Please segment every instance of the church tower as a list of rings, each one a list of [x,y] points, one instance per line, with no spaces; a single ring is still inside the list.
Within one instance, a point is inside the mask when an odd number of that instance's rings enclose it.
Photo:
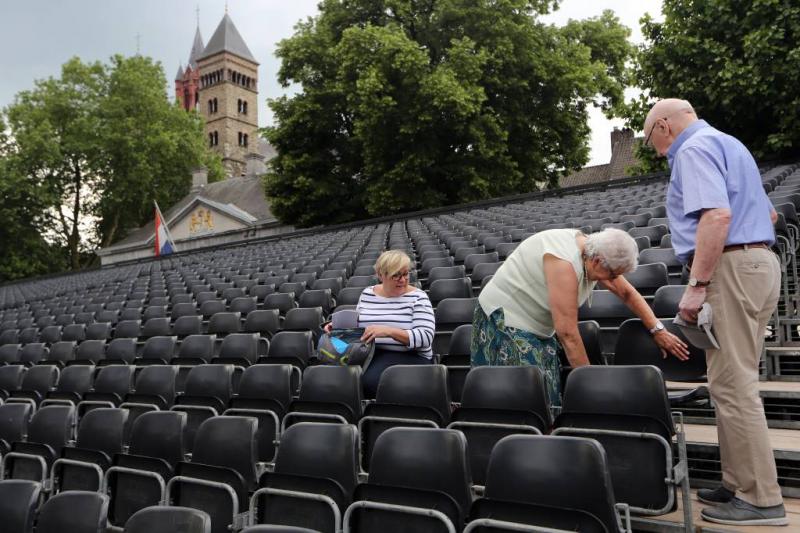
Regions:
[[[199,101],[199,70],[197,62],[197,58],[202,54],[205,48],[198,25],[196,31],[187,66],[185,70],[180,65],[175,80],[175,88],[176,98],[183,108],[188,111],[193,109],[197,109]]]
[[[246,154],[258,151],[258,94],[257,89],[258,65],[227,12],[204,49],[195,59],[199,75],[196,108],[205,120],[205,132],[208,145],[221,155],[228,176],[243,176],[246,168]],[[197,32],[195,43],[202,43]]]

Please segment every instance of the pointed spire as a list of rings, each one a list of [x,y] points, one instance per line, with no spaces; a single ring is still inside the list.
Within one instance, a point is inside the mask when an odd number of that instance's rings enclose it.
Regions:
[[[203,43],[202,37],[200,32],[199,25],[196,30],[192,47],[188,63],[188,66],[194,70],[197,70],[197,61],[202,54],[205,47]]]
[[[199,60],[223,52],[227,52],[238,56],[254,63],[258,64],[238,31],[229,15],[226,13],[207,45],[201,56],[197,58]]]
[[[183,79],[184,75],[184,71],[182,65],[183,64],[180,64],[175,79],[176,81],[180,81]]]

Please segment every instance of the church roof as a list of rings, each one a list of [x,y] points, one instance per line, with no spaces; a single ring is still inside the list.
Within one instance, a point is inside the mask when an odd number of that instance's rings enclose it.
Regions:
[[[193,43],[189,59],[188,64],[193,70],[197,70],[197,61],[199,57],[203,52],[205,48],[203,41],[201,36],[199,27],[198,27],[195,34]]]
[[[226,13],[201,55],[195,59],[199,60],[223,52],[227,52],[238,56],[254,63],[258,64],[238,31],[229,15]]]
[[[176,75],[175,80],[178,81],[182,80],[184,75],[184,71],[182,65],[179,65],[179,67]]]
[[[276,218],[271,211],[263,189],[263,180],[259,177],[233,177],[221,181],[210,183],[201,189],[192,191],[164,213],[165,220],[170,221],[185,210],[199,198],[203,199],[204,203],[212,205],[221,211],[230,214],[234,214],[241,219],[247,219],[252,224],[263,224],[277,222]],[[115,244],[111,248],[123,247],[147,242],[154,234],[154,222],[148,222],[145,226],[135,229],[122,240]]]

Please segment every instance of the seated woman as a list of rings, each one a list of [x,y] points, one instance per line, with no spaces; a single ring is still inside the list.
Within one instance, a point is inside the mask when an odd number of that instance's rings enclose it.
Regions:
[[[407,254],[399,250],[392,250],[382,253],[375,263],[375,272],[381,284],[365,288],[360,297],[357,307],[359,318],[358,326],[365,328],[362,342],[376,341],[376,348],[374,356],[362,377],[366,398],[374,398],[380,377],[385,369],[392,365],[432,364],[432,346],[435,324],[432,306],[425,292],[409,284],[411,261]]]
[[[571,367],[590,365],[578,328],[578,308],[590,298],[593,289],[598,282],[622,300],[642,321],[665,356],[668,351],[683,361],[688,359],[688,347],[682,340],[664,329],[645,300],[622,275],[635,269],[638,262],[638,247],[630,235],[617,229],[608,229],[587,236],[577,229],[556,229],[540,232],[524,240],[507,259],[481,293],[474,313],[471,346],[471,366],[490,365],[538,365],[544,372],[551,405],[561,405],[561,393],[559,351],[563,349]]]

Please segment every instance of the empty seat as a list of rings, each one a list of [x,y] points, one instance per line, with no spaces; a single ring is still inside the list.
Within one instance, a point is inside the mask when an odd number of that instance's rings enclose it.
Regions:
[[[313,289],[303,292],[299,299],[299,308],[311,308],[318,307],[322,309],[323,316],[328,316],[334,305],[331,289]]]
[[[21,365],[12,365],[10,366],[0,366],[0,399],[5,399],[14,391],[19,390],[25,370],[25,367]]]
[[[231,398],[233,369],[233,365],[215,364],[195,366],[189,371],[186,381],[184,393],[176,397],[173,410],[186,412],[188,415],[186,431],[186,444],[188,449],[192,449],[195,433],[202,422],[223,412]]]
[[[171,312],[171,316],[173,320],[177,320],[179,318],[183,316],[193,316],[198,315],[198,311],[195,303],[190,301],[181,303],[176,302],[173,298],[173,304]],[[191,300],[191,295],[185,295],[188,296]]]
[[[53,462],[60,456],[62,448],[72,439],[75,420],[75,406],[57,405],[50,405],[37,410],[32,417],[28,426],[27,440],[14,442],[11,446],[11,452],[3,456],[3,470],[5,478],[34,480],[43,484],[48,477],[49,469]]]
[[[0,405],[0,455],[4,455],[10,451],[12,442],[22,441],[27,434],[28,426],[33,410],[30,404],[16,403],[10,403],[12,404]]]
[[[252,516],[254,523],[302,527],[325,533],[335,533],[341,530],[341,516],[351,501],[357,478],[358,436],[355,426],[319,423],[299,423],[287,429],[283,436],[273,472],[264,473],[259,480],[259,488],[254,494],[251,501]],[[324,495],[327,499],[323,500],[316,495]]]
[[[607,290],[595,290],[591,294],[591,307],[588,301],[581,306],[578,311],[578,319],[582,321],[591,320],[597,321],[601,328],[601,341],[605,355],[612,353],[617,337],[618,328],[624,320],[635,316],[632,310],[627,306],[615,295]]]
[[[115,453],[121,453],[127,440],[127,432],[128,410],[116,408],[97,408],[86,413],[80,420],[75,447],[62,447],[60,458],[53,463],[51,477],[52,483],[51,490],[55,493],[62,491],[89,490],[94,491],[100,490],[104,473],[110,465]]]
[[[84,393],[82,400],[78,406],[78,411],[81,416],[90,410],[99,407],[118,407],[133,387],[135,367],[126,365],[110,365],[100,369],[95,378],[92,389]]]
[[[0,347],[0,364],[13,364],[20,361],[21,344],[6,344],[1,346]]]
[[[359,426],[362,443],[362,469],[369,472],[369,459],[376,439],[389,428],[400,425],[406,426],[443,427],[450,423],[451,411],[450,398],[447,386],[447,369],[442,365],[396,365],[386,369],[380,377],[375,402],[367,405]]]
[[[141,336],[147,338],[155,336],[168,336],[172,335],[172,329],[170,319],[165,317],[159,318],[152,318],[146,321],[141,331]]]
[[[333,297],[337,297],[339,292],[342,288],[343,284],[341,275],[336,277],[317,279],[312,283],[311,288],[313,290],[322,290],[329,289]]]
[[[199,312],[205,319],[210,319],[214,315],[218,313],[226,312],[226,305],[224,301],[220,300],[207,300],[200,305]]]
[[[574,370],[567,383],[562,410],[556,421],[554,434],[577,435],[595,439],[601,444],[609,458],[608,466],[616,500],[630,505],[632,512],[648,515],[657,515],[669,512],[675,508],[677,486],[681,486],[684,493],[684,505],[690,505],[685,444],[681,434],[678,440],[679,463],[673,461],[673,438],[676,434],[664,382],[660,371],[653,366],[587,367]]]
[[[466,271],[463,265],[458,266],[444,267],[436,267],[431,270],[428,276],[428,284],[430,285],[437,280],[446,279],[457,279],[466,277]]]
[[[260,355],[266,355],[269,344],[267,340],[260,337],[255,333],[233,333],[228,335],[222,340],[217,357],[213,358],[213,362],[220,363],[229,363],[241,366],[248,366],[255,364]]]
[[[137,364],[168,364],[173,358],[177,341],[176,337],[172,336],[156,336],[146,340],[142,348],[140,356],[137,360]]]
[[[361,295],[363,291],[364,287],[346,287],[341,290],[338,295],[337,300],[337,305],[354,305],[358,304]]]
[[[172,333],[179,338],[183,338],[188,336],[202,333],[202,318],[198,315],[190,315],[188,316],[181,316],[174,320],[172,327]]]
[[[655,263],[649,264],[641,263],[634,271],[624,274],[625,279],[641,294],[647,298],[652,298],[656,291],[661,287],[669,284],[669,279],[667,267],[661,263]],[[650,251],[645,249],[642,253]]]
[[[171,362],[175,364],[187,365],[204,364],[210,362],[215,354],[215,349],[216,337],[212,335],[198,334],[200,335],[189,335],[181,341],[177,355]]]
[[[292,401],[288,414],[284,417],[283,426],[287,427],[291,422],[302,421],[332,421],[349,424],[357,424],[362,414],[362,401],[361,368],[357,366],[333,366],[321,365],[308,368],[304,373],[298,400]]]
[[[483,484],[490,453],[496,443],[505,436],[512,434],[540,434],[548,432],[552,423],[546,386],[542,371],[537,367],[495,367],[485,366],[475,368],[467,375],[460,407],[453,412],[452,422],[448,427],[462,431],[466,436],[469,446],[469,456],[475,484]]]
[[[136,339],[132,338],[115,338],[110,341],[106,348],[106,361],[115,364],[132,364],[136,358]]]
[[[229,305],[229,310],[232,312],[239,312],[243,317],[248,315],[251,312],[257,309],[257,301],[256,297],[243,296],[233,299]]]
[[[19,390],[12,392],[7,401],[12,402],[31,403],[33,407],[37,406],[50,390],[54,387],[58,380],[59,374],[59,370],[56,366],[45,365],[33,367],[27,370],[23,376]]]
[[[61,340],[64,341],[75,341],[79,342],[83,341],[86,337],[86,326],[83,324],[72,324],[64,326],[62,331]]]
[[[679,303],[687,287],[684,285],[671,285],[661,287],[656,291],[653,303],[653,310],[656,316],[660,318],[673,318],[678,314],[679,308]]]
[[[98,322],[87,325],[86,330],[86,340],[107,340],[112,338],[112,324],[108,322]]]
[[[472,284],[470,278],[457,278],[455,279],[439,279],[431,283],[428,293],[429,298],[434,307],[442,300],[446,298],[473,298]]]
[[[306,366],[313,353],[313,333],[310,331],[281,331],[274,335],[270,343],[268,354],[265,358],[259,358],[259,363],[274,364],[290,364],[303,370]]]
[[[237,312],[218,312],[210,317],[207,330],[209,334],[215,334],[221,336],[239,332],[241,328],[241,314]]]
[[[311,331],[315,342],[319,337],[322,324],[324,320],[323,311],[321,307],[312,307],[304,308],[300,308],[290,309],[286,314],[283,324],[283,330],[287,331]]]
[[[80,491],[76,490],[62,493],[53,496],[41,507],[36,528],[36,533],[96,533],[105,530],[107,521],[108,498],[95,492]]]
[[[141,369],[136,378],[134,391],[125,395],[125,403],[121,406],[133,411],[137,405],[140,409],[149,410],[168,409],[172,407],[176,393],[176,381],[178,368],[174,366],[148,366]]]
[[[471,366],[471,355],[470,348],[472,333],[472,324],[463,324],[455,328],[452,333],[446,353],[440,354],[440,360],[448,369],[448,386],[450,390],[452,400],[456,403],[460,401],[463,385],[467,374],[470,370]]]
[[[436,328],[434,337],[433,350],[434,353],[446,353],[453,332],[459,325],[466,324],[471,324],[475,307],[477,304],[477,298],[446,298],[438,303],[435,310],[435,318]]]
[[[280,328],[280,315],[278,309],[264,309],[250,312],[247,316],[243,329],[245,333],[256,333],[265,338],[271,338]]]
[[[0,481],[0,517],[2,517],[3,531],[7,533],[29,533],[33,531],[34,520],[40,499],[41,485],[37,482],[26,480],[6,480]]]
[[[297,305],[295,301],[294,293],[274,293],[266,296],[263,305],[263,309],[277,309],[281,315],[285,315],[289,310],[295,308]]]
[[[352,276],[347,280],[346,287],[349,288],[365,288],[377,284],[377,278],[373,275],[362,275],[360,276]]]
[[[42,405],[65,403],[76,405],[82,398],[83,394],[91,389],[93,382],[94,367],[89,365],[72,365],[62,370],[55,389],[46,393],[46,399],[42,401]]]
[[[211,519],[213,533],[228,533],[239,511],[248,507],[248,492],[254,488],[256,480],[255,464],[256,460],[255,435],[257,430],[257,422],[254,418],[233,416],[219,416],[203,422],[197,431],[197,437],[193,447],[192,463],[182,462],[177,465],[176,476],[171,479],[168,486],[168,499],[176,505],[199,509],[208,513]]]
[[[114,331],[114,338],[138,338],[141,333],[141,320],[123,320],[118,322]]]
[[[144,309],[142,316],[142,320],[146,322],[153,318],[167,318],[167,307],[164,305],[150,305]]]
[[[230,399],[230,408],[225,411],[226,415],[245,416],[252,416],[258,419],[257,446],[258,460],[262,462],[273,461],[280,432],[280,425],[292,399],[292,395],[297,386],[292,382],[296,380],[295,372],[290,365],[255,365],[247,368],[242,375],[237,394]]]
[[[471,475],[467,455],[467,445],[464,435],[458,431],[446,429],[412,428],[393,428],[380,435],[375,444],[371,459],[370,482],[357,486],[353,502],[345,514],[345,531],[380,531],[391,533],[406,531],[461,531],[472,500],[470,491]],[[436,510],[436,514],[425,511]],[[387,510],[386,505],[394,506]]]
[[[39,341],[46,344],[51,344],[57,342],[61,339],[62,330],[62,326],[58,325],[52,325],[44,328],[40,331],[39,337]],[[16,339],[13,340],[16,342]]]
[[[207,513],[199,510],[185,507],[176,507],[154,506],[144,508],[134,514],[125,524],[124,533],[211,533],[211,520]]]
[[[183,435],[186,422],[186,413],[163,411],[145,413],[136,418],[131,431],[130,444],[127,453],[119,453],[114,456],[113,464],[107,471],[105,477],[105,486],[110,497],[109,520],[112,525],[122,525],[136,512],[150,505],[157,505],[166,498],[165,484],[171,479],[175,465],[184,459],[185,449]]]
[[[513,435],[502,439],[493,449],[489,463],[484,496],[473,503],[470,520],[492,520],[516,524],[515,530],[526,530],[526,526],[536,526],[561,531],[611,532],[630,531],[629,524],[622,525],[615,508],[616,504],[605,453],[601,445],[590,439],[567,437]],[[489,532],[495,522],[484,522],[485,527],[479,523],[474,531]]]
[[[675,254],[673,248],[649,248],[640,252],[639,257],[640,264],[663,263],[667,268],[671,284],[680,284],[684,266]]]
[[[656,247],[660,245],[661,238],[669,232],[668,227],[664,225],[658,225],[654,226],[635,227],[627,231],[633,238],[641,237],[648,237],[651,246]]]

